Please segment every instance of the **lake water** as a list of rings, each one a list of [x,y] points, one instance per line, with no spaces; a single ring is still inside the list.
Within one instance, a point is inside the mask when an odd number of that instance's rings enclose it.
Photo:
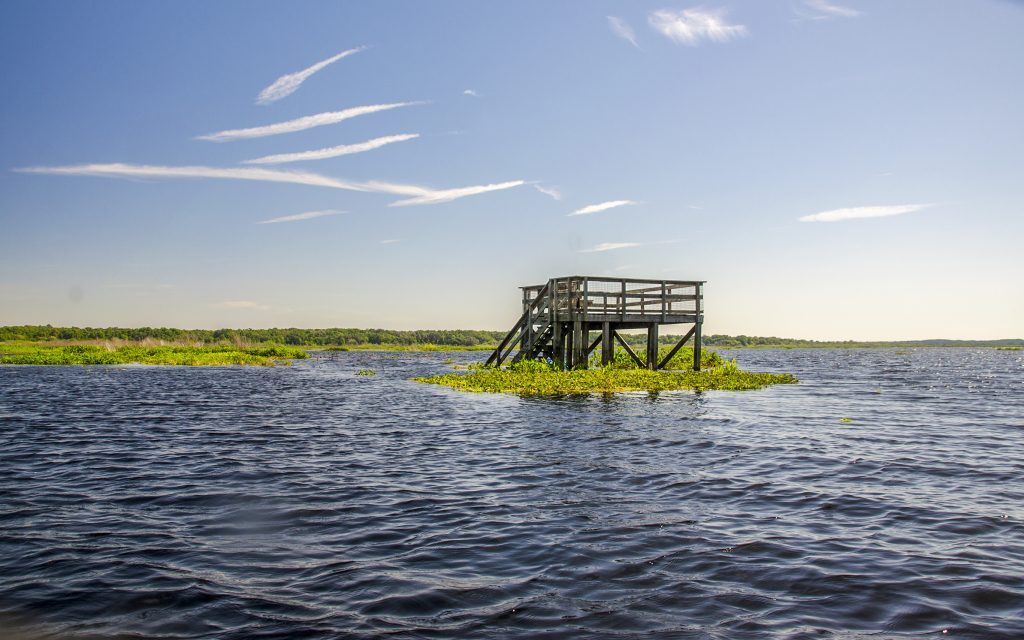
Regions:
[[[751,392],[632,394],[551,399],[468,394],[408,381],[411,377],[451,371],[447,356],[458,362],[480,361],[485,353],[423,354],[344,353],[280,368],[0,367],[0,625],[21,625],[66,637],[317,638],[921,638],[1024,638],[1024,352],[963,349],[913,350],[724,350],[748,369],[794,372],[802,383]],[[377,376],[354,375],[371,367]]]

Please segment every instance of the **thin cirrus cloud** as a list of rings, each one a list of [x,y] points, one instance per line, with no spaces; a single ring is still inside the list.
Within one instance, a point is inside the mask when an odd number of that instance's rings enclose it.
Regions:
[[[534,188],[539,192],[552,198],[557,201],[561,201],[563,198],[563,194],[557,187],[534,184]]]
[[[915,212],[933,206],[929,203],[923,204],[854,207],[831,210],[805,216],[797,219],[802,222],[834,222],[852,219],[886,217]]]
[[[244,161],[244,164],[277,164],[301,161],[326,159],[340,156],[360,153],[376,149],[393,143],[405,141],[417,138],[420,134],[400,134],[376,138],[362,143],[343,145],[301,152],[278,154],[271,155]]]
[[[435,204],[443,203],[470,196],[517,187],[525,184],[524,179],[506,182],[441,190],[437,190],[407,185],[397,185],[390,183],[374,181],[367,183],[368,186],[390,193],[399,193],[413,197],[389,203],[389,206],[405,206]]]
[[[604,211],[623,206],[639,204],[637,202],[629,200],[614,200],[586,206],[567,214],[568,217],[587,215]]]
[[[281,99],[295,92],[305,80],[322,69],[346,57],[365,50],[365,46],[347,50],[312,65],[300,71],[282,76],[270,85],[261,91],[256,100],[257,104],[268,104]]]
[[[627,41],[637,48],[639,48],[636,38],[636,34],[632,27],[621,18],[614,16],[607,16],[609,26],[614,34],[620,38]]]
[[[619,242],[615,243],[601,243],[591,248],[579,250],[578,253],[590,253],[603,252],[627,248],[637,247],[642,245],[642,243],[634,242]]]
[[[306,116],[287,121],[264,126],[229,130],[199,136],[195,139],[219,142],[242,139],[257,138],[295,132],[326,125],[334,124],[351,118],[421,103],[417,102],[402,102],[354,107],[340,111],[328,112]]]
[[[834,17],[856,17],[862,15],[861,11],[839,5],[832,4],[826,0],[804,0],[804,4],[819,14],[814,18],[821,19],[826,19]]]
[[[724,10],[708,10],[699,8],[676,11],[665,9],[652,12],[649,16],[649,25],[663,35],[678,43],[695,46],[704,40],[722,43],[748,35],[748,29],[743,25],[727,24]]]
[[[245,300],[227,300],[211,306],[226,309],[251,310],[260,310],[264,311],[270,309],[270,307],[253,301]]]
[[[516,187],[526,183],[522,180],[500,183],[439,190],[413,185],[398,184],[379,181],[353,182],[309,172],[291,171],[253,167],[224,168],[200,166],[165,166],[113,163],[61,166],[16,168],[16,172],[37,174],[95,176],[132,178],[211,178],[286,183],[323,187],[361,192],[386,193],[412,197],[394,202],[389,206],[404,206],[442,203],[469,196]]]
[[[345,212],[338,210],[329,209],[327,210],[318,210],[283,216],[258,222],[258,224],[270,224],[308,220],[322,217],[338,215]]]

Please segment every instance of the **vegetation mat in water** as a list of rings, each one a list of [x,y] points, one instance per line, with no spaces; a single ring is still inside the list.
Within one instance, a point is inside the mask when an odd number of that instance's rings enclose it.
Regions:
[[[290,347],[266,346],[255,348],[240,348],[229,346],[188,347],[184,346],[131,346],[108,347],[93,345],[48,346],[36,344],[0,344],[0,364],[25,365],[111,365],[134,364],[207,366],[232,365],[273,366],[279,364],[290,364],[291,359],[304,359],[310,357],[304,350]]]
[[[466,374],[451,374],[415,379],[421,382],[444,385],[454,389],[476,392],[500,392],[527,395],[559,395],[637,391],[703,390],[753,390],[776,384],[796,383],[797,379],[789,374],[758,373],[741,371],[732,360],[715,367],[698,371],[653,371],[636,368],[629,369],[609,367],[595,369],[563,371],[543,362],[524,361],[505,368],[479,367]]]

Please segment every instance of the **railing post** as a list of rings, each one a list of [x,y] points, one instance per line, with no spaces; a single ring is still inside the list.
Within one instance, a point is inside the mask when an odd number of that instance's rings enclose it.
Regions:
[[[663,280],[661,283],[661,309],[662,323],[665,323],[666,317],[667,309],[669,305],[666,298],[667,294],[666,287],[666,282]]]
[[[626,283],[624,279],[621,283],[621,295],[620,299],[621,309],[621,321],[625,323],[626,309]]]

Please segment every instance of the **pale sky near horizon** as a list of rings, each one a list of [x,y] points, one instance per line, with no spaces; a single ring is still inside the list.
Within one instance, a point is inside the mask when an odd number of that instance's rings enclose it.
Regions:
[[[1024,82],[1024,3],[1006,0],[808,0],[516,2],[249,2],[178,3],[13,1],[0,4],[0,78],[0,323],[91,326],[472,328],[505,330],[518,318],[519,286],[571,274],[707,280],[705,332],[827,339],[1024,338]]]

